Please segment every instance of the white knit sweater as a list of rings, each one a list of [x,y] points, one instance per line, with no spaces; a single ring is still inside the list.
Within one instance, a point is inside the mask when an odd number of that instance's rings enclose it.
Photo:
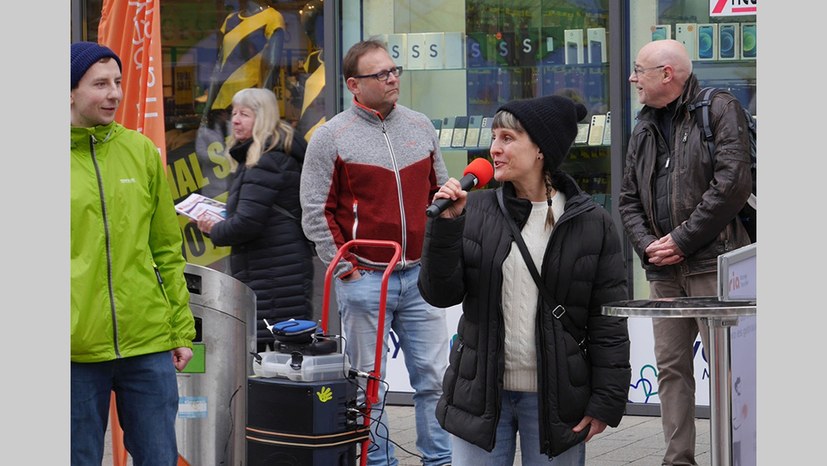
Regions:
[[[536,350],[535,338],[536,316],[539,290],[528,269],[517,245],[513,243],[509,254],[503,264],[502,304],[505,330],[505,363],[504,386],[505,390],[532,392],[537,391]],[[532,210],[526,223],[521,232],[522,236],[539,272],[543,258],[552,230],[545,224],[548,206],[546,202],[533,202]],[[552,198],[552,208],[555,221],[562,215],[566,197],[558,191]]]

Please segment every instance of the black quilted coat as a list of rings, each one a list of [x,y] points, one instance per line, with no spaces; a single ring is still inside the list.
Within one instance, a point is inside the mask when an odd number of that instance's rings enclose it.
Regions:
[[[263,154],[255,166],[246,168],[245,163],[249,142],[238,144],[229,153],[239,164],[230,187],[227,203],[227,220],[215,224],[210,235],[212,242],[219,246],[231,246],[230,265],[232,276],[249,286],[256,293],[257,307],[257,339],[260,350],[262,344],[274,342],[273,335],[266,329],[263,319],[267,319],[271,324],[291,318],[312,320],[313,276],[312,251],[300,226],[299,182],[306,144],[300,138],[294,138],[291,154],[285,154],[280,148]],[[273,208],[276,203],[292,214],[293,219]]]
[[[616,428],[625,410],[631,375],[627,319],[601,315],[601,305],[607,302],[628,299],[625,269],[619,236],[608,212],[591,200],[568,175],[557,173],[552,184],[567,195],[565,211],[554,227],[540,272],[548,288],[581,328],[588,329],[587,353],[582,353],[574,340],[545,308],[541,295],[536,330],[541,451],[552,457],[583,441],[587,431],[576,434],[570,430],[587,414]],[[437,405],[436,416],[445,430],[488,451],[492,450],[496,442],[495,433],[500,413],[504,366],[504,333],[502,311],[502,264],[512,246],[511,232],[500,209],[493,189],[470,192],[464,214],[454,219],[433,218],[427,225],[419,287],[425,299],[433,305],[447,307],[462,302],[462,314],[450,355],[450,364],[443,379],[443,394]],[[513,185],[506,183],[503,188],[507,207],[519,226],[523,226],[532,206],[528,200],[515,198]]]

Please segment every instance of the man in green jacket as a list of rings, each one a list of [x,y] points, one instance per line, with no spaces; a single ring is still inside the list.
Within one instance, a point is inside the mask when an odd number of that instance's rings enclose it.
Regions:
[[[120,58],[110,49],[89,41],[71,44],[71,465],[101,465],[111,391],[116,392],[117,410],[124,433],[124,444],[135,465],[175,466],[178,456],[175,429],[178,401],[176,369],[182,371],[192,357],[192,341],[196,333],[184,276],[185,261],[181,252],[182,241],[174,206],[157,148],[150,139],[113,121],[122,98]]]

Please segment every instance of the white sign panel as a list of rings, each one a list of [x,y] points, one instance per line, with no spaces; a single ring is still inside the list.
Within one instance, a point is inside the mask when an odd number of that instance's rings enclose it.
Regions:
[[[465,34],[461,32],[444,32],[444,69],[461,69],[465,67]]]
[[[658,392],[657,369],[653,350],[654,346],[651,318],[629,318],[628,322],[631,345],[631,359],[632,375],[628,398],[630,402],[645,404],[659,404]],[[404,362],[404,355],[400,347],[399,336],[391,331],[388,338],[388,353],[385,379],[389,386],[388,392],[414,393],[409,383],[408,374]],[[709,406],[709,370],[706,355],[703,350],[699,336],[693,346],[696,387],[696,406]],[[461,315],[461,304],[446,309],[449,348],[455,336],[459,319]]]
[[[755,316],[739,317],[738,325],[729,329],[731,340],[731,413],[732,457],[734,465],[747,466],[756,466],[757,434],[757,422],[756,417],[757,411],[756,370],[756,327],[757,321]]]
[[[742,300],[756,299],[757,295],[757,242],[718,256],[718,269],[719,285],[718,296],[721,301]]]
[[[756,388],[756,333],[757,321],[755,316],[738,318],[738,325],[730,328],[731,398],[731,423],[733,464],[751,466],[756,464],[757,397]],[[754,300],[757,296],[757,242],[718,256],[719,299],[723,301],[734,300]]]
[[[401,348],[398,335],[391,329],[388,338],[388,351],[386,367],[386,381],[388,384],[387,392],[396,392],[413,393],[414,391],[409,382],[407,369],[404,363],[404,355]],[[462,313],[461,305],[456,305],[446,309],[446,321],[448,341],[446,343],[450,348],[456,334],[459,320]]]
[[[710,0],[710,16],[713,17],[737,16],[750,15],[756,15],[757,11],[757,0]]]
[[[631,345],[630,360],[632,374],[628,398],[630,402],[645,404],[659,404],[658,390],[659,391],[657,366],[654,354],[654,339],[651,318],[628,318],[628,326]],[[693,363],[696,386],[695,400],[697,406],[709,406],[709,380],[710,376],[707,358],[702,345],[699,335],[693,345]]]
[[[407,59],[408,56],[407,51],[407,34],[386,34],[386,40],[388,51],[392,59],[397,66],[402,66],[404,70],[408,68]]]
[[[723,284],[727,292],[726,296],[730,299],[755,299],[757,295],[756,278],[756,265],[757,259],[754,255],[741,262],[731,264],[728,268],[728,275],[722,278],[727,281]]]
[[[422,33],[412,33],[407,34],[406,43],[406,58],[407,68],[410,70],[418,70],[425,69],[426,58],[427,54],[426,49],[427,49],[425,41],[426,35]]]

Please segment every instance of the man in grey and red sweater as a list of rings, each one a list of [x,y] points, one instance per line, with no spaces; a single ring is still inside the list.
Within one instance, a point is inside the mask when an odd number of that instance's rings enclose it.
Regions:
[[[441,383],[448,359],[448,340],[445,311],[427,304],[422,298],[417,287],[427,207],[441,184],[447,180],[447,172],[432,123],[426,115],[397,104],[402,67],[397,67],[381,41],[367,40],[351,46],[343,61],[343,74],[348,88],[354,97],[351,106],[316,129],[308,144],[300,185],[303,228],[306,236],[315,243],[318,257],[329,265],[341,246],[353,239],[388,240],[400,243],[402,256],[388,282],[384,336],[385,342],[391,327],[399,337],[412,389],[417,423],[417,445],[425,466],[439,466],[451,463],[450,436],[439,425],[435,416],[435,406],[442,392]],[[384,271],[393,254],[393,249],[361,246],[351,249],[335,267],[335,288],[345,341],[345,351],[355,369],[368,372],[374,369],[381,283]],[[368,465],[398,465],[392,443],[388,442],[389,418],[383,414],[385,382],[379,384],[379,402],[371,406],[371,441],[368,458]],[[387,350],[382,351],[382,376],[384,380]]]

